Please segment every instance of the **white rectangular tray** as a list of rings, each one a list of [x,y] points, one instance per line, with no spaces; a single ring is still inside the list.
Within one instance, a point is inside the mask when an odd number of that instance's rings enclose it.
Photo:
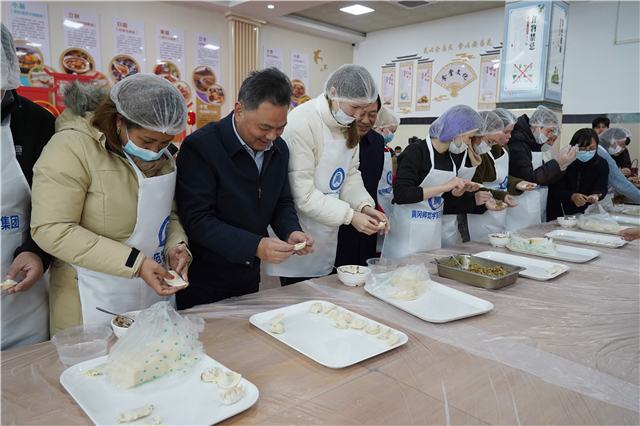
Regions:
[[[232,405],[223,405],[218,395],[223,390],[215,384],[202,381],[199,376],[208,367],[215,366],[227,371],[226,367],[205,355],[200,363],[184,373],[177,372],[130,389],[123,389],[107,376],[103,375],[91,377],[84,376],[84,372],[107,362],[107,355],[78,364],[64,371],[59,381],[96,425],[113,425],[118,423],[118,413],[141,407],[147,404],[154,404],[154,409],[149,418],[161,415],[163,424],[176,425],[212,425],[246,410],[255,404],[259,395],[257,387],[244,378],[240,381],[244,391],[243,399]]]
[[[394,345],[389,347],[386,340],[379,339],[374,335],[366,334],[365,329],[374,324],[379,324],[381,329],[390,327],[362,316],[336,305],[336,309],[351,313],[354,318],[362,318],[368,321],[364,329],[359,330],[351,329],[338,329],[332,320],[327,319],[324,312],[335,304],[325,301],[313,300],[273,310],[264,312],[250,316],[250,322],[270,336],[278,340],[318,363],[327,367],[337,369],[346,367],[394,349],[405,344],[408,340],[407,335],[392,328],[391,334],[400,334],[400,340]],[[285,331],[281,334],[270,333],[270,319],[281,313],[285,314],[281,321],[285,326]],[[316,302],[321,302],[323,307],[322,312],[315,314],[309,312],[309,307]]]
[[[427,283],[428,288],[426,292],[416,300],[409,301],[405,301],[393,299],[372,290],[370,285],[365,285],[364,290],[378,298],[425,321],[435,323],[443,323],[473,316],[483,314],[493,309],[493,304],[484,300],[430,280]]]
[[[548,258],[577,263],[585,263],[599,256],[601,253],[595,250],[556,244],[556,252],[544,254],[542,253],[536,253],[524,250],[521,250],[513,248],[509,245],[506,246],[508,250],[519,253]]]
[[[623,211],[624,214],[635,216],[640,216],[640,207],[636,206],[637,207],[628,208],[624,210]]]
[[[567,272],[570,268],[568,265],[524,257],[500,252],[487,251],[476,254],[474,256],[527,268],[523,271],[519,272],[519,275],[539,281],[545,281],[559,276]],[[547,269],[551,268],[555,265],[560,265],[563,269],[563,270],[552,275],[547,272]]]
[[[626,229],[631,227],[632,226],[624,225],[620,225],[620,229],[616,231],[611,231],[599,229],[592,229],[588,228],[578,225],[579,228],[585,231],[589,232],[598,233],[609,234],[614,235],[621,230]]]
[[[549,238],[583,244],[594,245],[603,247],[616,248],[623,246],[628,242],[617,236],[608,235],[574,231],[562,230],[555,230],[544,235]]]
[[[631,217],[619,215],[611,215],[612,220],[613,219],[620,224],[626,224],[636,226],[640,226],[640,217]]]

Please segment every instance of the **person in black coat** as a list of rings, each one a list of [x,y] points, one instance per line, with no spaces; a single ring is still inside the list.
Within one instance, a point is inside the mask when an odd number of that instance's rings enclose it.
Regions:
[[[563,207],[566,215],[573,215],[585,212],[589,204],[596,204],[606,196],[607,191],[609,168],[607,162],[598,157],[598,136],[592,129],[584,128],[575,133],[569,145],[579,147],[578,160],[569,166],[562,178],[549,187],[547,206],[547,216],[549,221],[554,220],[558,217],[563,216]]]
[[[30,187],[32,186],[33,168],[43,149],[55,132],[55,118],[49,111],[26,98],[18,95],[16,90],[3,91],[1,106],[1,121],[10,120],[10,127],[18,163]],[[51,263],[52,256],[42,250],[33,240],[30,232],[27,232],[25,242],[14,251],[14,260],[7,273],[12,279],[20,270],[26,273],[25,277],[16,287],[9,289],[6,293],[11,294],[17,291],[27,291],[35,282],[40,279]]]
[[[379,97],[377,102],[370,105],[362,114],[356,123],[360,137],[359,168],[365,188],[374,200],[376,209],[378,208],[377,193],[378,185],[383,171],[385,142],[383,136],[373,130],[381,103]],[[366,235],[358,231],[351,225],[342,225],[339,229],[335,266],[352,265],[359,265],[366,266],[366,260],[375,257],[376,253],[377,233]]]
[[[179,217],[188,236],[193,258],[189,271],[190,286],[177,293],[177,306],[181,309],[259,291],[260,261],[280,263],[294,255],[294,245],[305,242],[307,247],[295,251],[296,256],[313,252],[313,238],[303,233],[299,224],[289,186],[288,171],[289,151],[285,142],[280,137],[286,124],[292,91],[289,79],[277,69],[271,68],[261,71],[255,71],[243,82],[233,112],[217,123],[209,123],[186,138],[177,157],[177,174],[176,197]],[[278,238],[269,238],[267,231],[269,224]]]

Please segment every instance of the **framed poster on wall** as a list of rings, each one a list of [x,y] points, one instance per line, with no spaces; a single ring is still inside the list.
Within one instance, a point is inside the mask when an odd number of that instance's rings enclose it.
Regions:
[[[478,106],[478,110],[485,109],[492,109],[496,108],[498,84],[498,82],[500,55],[489,55],[481,57],[481,61],[479,81]]]
[[[399,69],[398,78],[399,82],[398,99],[398,107],[403,108],[412,107],[413,105],[412,99],[413,87],[413,79],[414,61],[407,61],[399,63]]]
[[[565,53],[569,9],[567,4],[560,2],[553,2],[550,30],[549,43],[549,57],[547,71],[545,97],[561,102]]]
[[[382,68],[382,83],[381,87],[382,97],[382,104],[386,106],[391,109],[395,108],[394,107],[395,77],[396,69],[395,64],[394,65],[386,66]]]
[[[417,73],[416,82],[416,92],[415,111],[430,111],[431,105],[431,96],[432,74],[432,61],[427,63],[418,61],[416,73]]]

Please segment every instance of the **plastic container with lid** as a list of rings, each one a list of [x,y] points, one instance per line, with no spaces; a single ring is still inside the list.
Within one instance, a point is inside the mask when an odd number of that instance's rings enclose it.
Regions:
[[[70,366],[92,359],[102,356],[107,355],[107,349],[108,343],[113,333],[110,327],[105,325],[80,325],[60,331],[51,338],[52,343],[56,346],[60,359],[65,365]]]

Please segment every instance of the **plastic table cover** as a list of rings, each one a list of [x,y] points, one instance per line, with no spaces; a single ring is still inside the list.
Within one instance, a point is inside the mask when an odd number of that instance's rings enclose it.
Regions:
[[[494,303],[494,310],[482,315],[444,324],[427,323],[365,293],[362,287],[343,286],[335,275],[198,307],[185,312],[201,315],[207,323],[200,337],[209,356],[241,374],[260,389],[260,398],[254,407],[223,422],[227,424],[441,424],[639,424],[640,398],[639,346],[640,324],[640,239],[620,248],[601,248],[602,255],[552,280],[541,282],[519,277],[515,284],[494,291],[482,289],[439,277],[430,260],[453,253],[475,253],[488,250],[508,252],[506,248],[492,248],[486,239],[401,259],[401,264],[425,263],[433,280]],[[409,342],[402,347],[344,369],[335,370],[323,367],[249,324],[250,315],[312,299],[327,300],[401,330],[409,336]],[[64,367],[50,341],[2,353],[2,424],[91,424],[90,420],[58,382]],[[530,227],[522,234],[536,238],[558,227],[550,223]]]

